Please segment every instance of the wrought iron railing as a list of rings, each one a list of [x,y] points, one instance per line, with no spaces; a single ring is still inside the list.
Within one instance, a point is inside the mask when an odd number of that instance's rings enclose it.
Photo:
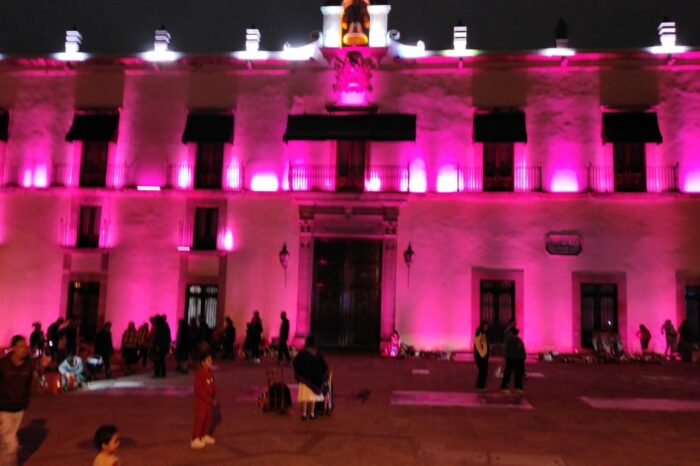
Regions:
[[[541,166],[514,166],[514,191],[519,192],[532,192],[541,191],[542,187],[541,174]]]
[[[133,186],[132,171],[130,166],[126,164],[108,164],[104,173],[81,173],[81,167],[67,163],[54,163],[52,167],[51,180],[50,185],[57,187],[71,187],[75,186],[98,187],[103,187],[113,189],[119,189]]]
[[[668,166],[648,166],[646,170],[646,184],[648,192],[669,192],[678,190],[678,164],[674,165]]]
[[[615,184],[614,176],[613,175],[614,171],[612,166],[603,166],[589,165],[588,170],[588,189],[593,192],[598,192],[603,193],[610,192],[614,192]]]
[[[298,165],[290,165],[288,174],[289,190],[294,191],[349,191],[382,192],[408,192],[410,182],[410,173],[407,166],[384,165],[372,166],[366,169],[350,167],[340,170],[335,165]]]

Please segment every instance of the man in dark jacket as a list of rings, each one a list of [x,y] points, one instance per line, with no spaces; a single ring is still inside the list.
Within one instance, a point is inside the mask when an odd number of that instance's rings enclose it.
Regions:
[[[151,345],[149,353],[154,365],[154,378],[166,377],[166,366],[165,362],[167,354],[169,353],[171,342],[171,335],[167,323],[163,317],[163,316],[155,316],[153,332],[151,340]]]
[[[279,340],[278,357],[278,362],[282,363],[283,358],[285,358],[287,363],[291,363],[291,358],[288,347],[289,329],[289,320],[287,319],[286,312],[282,311],[281,314],[281,318],[282,322],[280,328]]]
[[[29,350],[25,338],[19,334],[12,338],[10,354],[0,360],[0,465],[17,465],[17,456],[19,445],[17,438],[17,432],[21,424],[24,412],[29,403],[30,391],[35,370],[33,362],[28,356]],[[45,356],[40,360],[43,367],[51,361]]]
[[[223,340],[223,346],[224,358],[234,360],[235,358],[235,350],[234,350],[236,335],[236,330],[230,317],[225,317],[225,326]]]
[[[509,392],[508,387],[511,375],[515,374],[514,387],[517,393],[522,393],[523,387],[523,378],[525,371],[525,365],[526,354],[524,344],[522,340],[519,336],[519,329],[513,328],[505,344],[505,356],[506,362],[501,386],[501,390],[505,392]]]
[[[94,348],[94,353],[102,357],[105,373],[107,378],[111,378],[112,373],[111,368],[111,358],[114,351],[111,330],[111,322],[106,322],[102,328],[97,333],[95,337]]]

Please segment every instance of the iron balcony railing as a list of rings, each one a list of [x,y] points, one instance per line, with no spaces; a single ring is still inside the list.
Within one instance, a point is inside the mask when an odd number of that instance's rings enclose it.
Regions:
[[[289,166],[288,177],[290,191],[331,191],[382,192],[408,192],[410,181],[410,173],[408,166],[386,165],[378,165],[363,169],[359,167],[338,167],[334,165],[310,165],[297,164]]]
[[[166,187],[178,189],[219,189],[239,191],[244,189],[244,179],[245,173],[243,164],[231,164],[219,173],[214,172],[198,173],[195,166],[191,164],[170,164],[168,167],[168,177]]]
[[[542,187],[542,171],[541,166],[513,166],[512,175],[505,174],[489,175],[485,174],[482,166],[470,166],[468,167],[458,167],[457,173],[456,190],[459,192],[471,192],[494,191],[509,192],[507,191],[522,192],[532,192],[541,191]]]
[[[641,172],[621,172],[615,173],[614,167],[610,166],[601,166],[589,165],[588,190],[595,192],[669,192],[678,191],[678,164],[667,166],[647,166],[645,170]]]
[[[53,163],[50,179],[50,185],[57,187],[76,187],[80,186],[91,187],[102,187],[112,189],[119,189],[133,186],[132,171],[130,166],[126,164],[108,164],[103,174],[95,172],[93,173],[81,173],[81,167],[72,164],[64,163]]]

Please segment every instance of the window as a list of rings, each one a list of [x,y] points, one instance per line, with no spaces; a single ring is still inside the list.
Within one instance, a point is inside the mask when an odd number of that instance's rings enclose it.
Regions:
[[[193,318],[199,320],[200,316],[204,315],[208,326],[212,329],[217,327],[218,285],[206,284],[208,285],[188,285],[186,295],[186,312],[185,317],[188,322]]]
[[[80,173],[80,187],[103,187],[106,185],[107,165],[109,146],[109,141],[82,141],[82,151]]]
[[[646,176],[645,147],[645,143],[614,143],[613,148],[615,192],[646,192]]]
[[[195,176],[195,189],[221,189],[222,183],[222,174],[224,147],[224,143],[218,142],[198,142],[197,146]]]
[[[367,148],[367,142],[363,140],[338,140],[337,144],[336,191],[356,192],[360,192],[364,191],[365,171]]]
[[[617,285],[610,283],[601,284],[581,283],[581,345],[585,348],[593,348],[594,334],[600,332],[618,333],[618,294]]]
[[[480,320],[489,322],[490,326],[490,335],[492,343],[504,343],[504,329],[511,319],[515,317],[515,282],[507,280],[481,280],[480,285]]]
[[[79,229],[77,239],[77,247],[82,248],[99,248],[101,215],[101,206],[81,206],[80,211]]]
[[[514,144],[509,142],[485,142],[483,145],[483,191],[513,191],[514,187],[513,174]]]
[[[685,286],[685,308],[686,312],[685,317],[688,321],[688,325],[692,331],[696,342],[700,340],[700,286]]]
[[[218,208],[196,208],[193,248],[197,250],[215,250],[217,246],[218,220]]]

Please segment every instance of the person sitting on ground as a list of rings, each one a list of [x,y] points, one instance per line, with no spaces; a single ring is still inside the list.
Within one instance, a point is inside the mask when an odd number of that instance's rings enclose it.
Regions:
[[[324,401],[323,386],[328,377],[329,371],[328,365],[320,352],[315,348],[315,338],[309,335],[306,339],[304,348],[300,351],[294,359],[293,364],[295,372],[295,378],[299,383],[298,394],[301,410],[301,419],[315,419],[315,403]]]
[[[113,425],[102,425],[95,431],[94,440],[95,445],[99,451],[93,462],[93,466],[119,466],[119,459],[115,454],[120,446],[120,439],[117,428]]]
[[[62,386],[64,391],[75,389],[84,383],[86,379],[84,373],[84,367],[81,357],[71,354],[59,365],[58,370],[61,375],[62,381]]]

